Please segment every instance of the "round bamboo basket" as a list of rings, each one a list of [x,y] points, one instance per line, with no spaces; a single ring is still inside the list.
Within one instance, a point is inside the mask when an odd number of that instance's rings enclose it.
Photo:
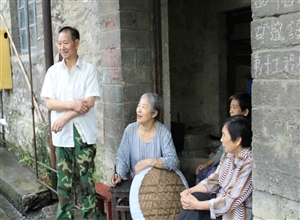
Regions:
[[[169,171],[162,169],[152,168],[145,176],[140,187],[139,192],[139,202],[141,210],[146,220],[176,220],[178,216],[181,209],[180,192],[186,189],[180,176],[173,171]]]

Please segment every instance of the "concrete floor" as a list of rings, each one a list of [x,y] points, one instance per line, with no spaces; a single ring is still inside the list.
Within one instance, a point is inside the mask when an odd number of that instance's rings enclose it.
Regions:
[[[21,213],[9,202],[8,201],[1,193],[0,196],[0,219],[3,220],[23,219],[26,219],[26,217],[23,217]]]
[[[21,220],[25,219],[36,220],[44,220],[46,219],[55,220],[55,216],[57,208],[57,202],[43,206],[36,210],[29,210],[24,213],[20,212],[18,206],[22,208],[20,198],[23,198],[23,196],[32,195],[38,194],[40,192],[35,188],[39,188],[41,186],[36,181],[35,174],[23,165],[16,159],[4,148],[0,146],[0,220]],[[74,216],[76,220],[82,219],[81,212],[80,210],[75,210]],[[106,220],[106,215],[102,215],[99,220]],[[9,201],[4,195],[9,195]],[[17,206],[12,205],[17,203]],[[9,190],[9,193],[6,192]]]
[[[0,219],[3,220],[32,220],[43,220],[47,219],[51,220],[55,220],[55,216],[56,204],[46,207],[41,210],[29,211],[23,214],[18,211],[4,196],[0,194]],[[75,212],[75,220],[79,220],[82,219],[80,211],[79,210]],[[99,220],[106,220],[106,215],[102,215]]]

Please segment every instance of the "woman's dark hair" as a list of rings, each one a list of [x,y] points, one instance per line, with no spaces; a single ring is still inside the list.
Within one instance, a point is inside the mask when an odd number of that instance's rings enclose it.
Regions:
[[[229,103],[234,99],[238,101],[239,103],[239,105],[242,111],[245,111],[247,108],[249,111],[249,112],[247,116],[249,118],[251,118],[251,95],[245,92],[237,92],[232,95],[231,95],[229,99]]]
[[[62,27],[59,31],[59,33],[64,32],[65,32],[69,31],[71,35],[71,39],[74,41],[78,39],[79,41],[80,39],[80,35],[78,30],[74,28],[69,26],[64,26],[66,27]]]
[[[152,93],[146,93],[142,95],[140,99],[145,98],[147,99],[151,107],[151,113],[155,113],[156,110],[158,113],[155,118],[156,119],[158,119],[163,109],[163,102],[161,97],[156,94]]]
[[[251,123],[249,119],[243,115],[234,115],[236,116],[232,116],[226,119],[224,123],[224,126],[226,126],[229,133],[232,141],[236,141],[240,136],[241,138],[241,146],[244,148],[250,147],[252,142],[252,134]]]

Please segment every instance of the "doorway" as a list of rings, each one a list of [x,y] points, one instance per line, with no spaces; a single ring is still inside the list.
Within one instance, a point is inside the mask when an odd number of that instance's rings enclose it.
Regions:
[[[250,39],[251,1],[241,1],[235,0],[221,3],[217,1],[182,1],[168,1],[168,28],[170,83],[171,119],[173,137],[181,163],[181,168],[187,176],[193,175],[198,165],[202,163],[201,159],[206,161],[208,154],[204,155],[209,147],[215,144],[219,146],[218,140],[221,135],[222,124],[228,115],[228,97],[236,91],[246,91],[250,88],[248,84],[251,80],[251,44]],[[174,130],[175,126],[181,127]]]
[[[250,28],[250,24],[252,20],[252,15],[251,8],[247,8],[226,12],[227,30],[228,31],[227,36],[228,49],[227,58],[227,94],[230,95],[238,91],[249,92],[247,93],[251,94],[251,86],[252,82],[251,73],[251,52],[252,54],[250,35],[251,37]]]

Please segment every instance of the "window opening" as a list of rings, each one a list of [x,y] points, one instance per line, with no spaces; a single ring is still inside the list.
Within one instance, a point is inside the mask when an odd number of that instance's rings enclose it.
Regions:
[[[26,0],[18,0],[18,10],[19,24],[19,28],[21,47],[21,51],[26,53],[27,51],[28,53],[28,47],[27,18],[27,13],[28,13],[29,19],[30,46],[32,51],[36,51],[37,49],[37,32],[36,11],[36,4],[35,0],[28,0],[28,12],[26,10]]]

